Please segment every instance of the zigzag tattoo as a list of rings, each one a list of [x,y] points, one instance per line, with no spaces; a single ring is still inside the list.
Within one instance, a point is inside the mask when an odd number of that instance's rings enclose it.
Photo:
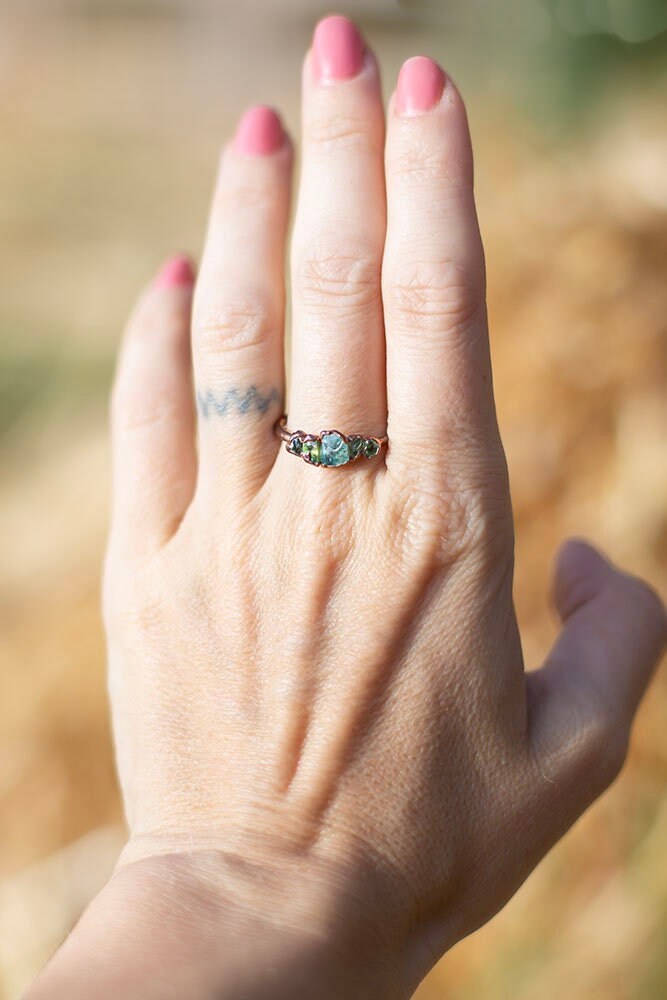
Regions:
[[[223,417],[231,413],[236,413],[240,415],[255,413],[262,415],[266,413],[272,404],[280,404],[282,396],[274,386],[268,393],[264,394],[253,385],[244,390],[232,387],[221,394],[208,390],[204,393],[197,389],[197,410],[202,418],[207,419],[211,416]]]

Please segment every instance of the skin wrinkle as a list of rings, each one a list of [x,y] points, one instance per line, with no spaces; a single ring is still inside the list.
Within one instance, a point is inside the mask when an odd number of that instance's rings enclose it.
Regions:
[[[377,247],[346,248],[345,253],[326,252],[322,249],[325,244],[323,239],[315,247],[304,249],[296,267],[296,280],[302,302],[308,305],[311,310],[322,312],[322,322],[332,323],[332,316],[341,319],[357,318],[360,309],[369,310],[368,323],[376,320],[381,308],[378,292],[381,279]],[[362,338],[362,331],[356,335]]]
[[[223,377],[228,363],[226,359],[229,355],[252,352],[260,353],[264,352],[267,344],[273,339],[277,325],[257,301],[249,297],[247,300],[238,300],[228,303],[225,307],[211,306],[206,314],[202,311],[194,328],[193,341],[196,345],[194,349],[208,369],[208,379],[219,381]]]
[[[307,136],[312,144],[310,156],[326,167],[333,157],[348,159],[350,152],[362,157],[380,157],[383,151],[382,134],[378,129],[370,131],[366,120],[355,117],[354,113],[346,111],[334,118],[329,118],[324,126],[318,124],[316,118],[306,123]]]

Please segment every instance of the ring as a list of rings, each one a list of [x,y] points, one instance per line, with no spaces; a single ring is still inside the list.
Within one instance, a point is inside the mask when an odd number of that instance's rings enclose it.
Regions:
[[[275,425],[275,432],[280,439],[286,442],[286,450],[291,454],[305,460],[308,464],[331,468],[346,465],[362,457],[370,459],[376,457],[387,443],[387,436],[376,437],[357,434],[345,435],[335,430],[323,431],[318,435],[309,434],[302,431],[291,431],[286,427],[287,417],[283,415]]]

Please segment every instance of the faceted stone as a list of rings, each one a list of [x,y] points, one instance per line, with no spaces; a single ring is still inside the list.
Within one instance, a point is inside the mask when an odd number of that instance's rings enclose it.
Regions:
[[[350,461],[354,460],[362,453],[364,446],[364,438],[358,435],[348,437],[348,444],[350,456]]]
[[[340,466],[346,464],[350,459],[350,451],[348,445],[341,435],[335,432],[322,435],[321,442],[321,464],[327,466]]]
[[[301,438],[297,436],[293,436],[290,440],[288,446],[288,450],[292,453],[296,455],[300,455],[303,450],[303,442]]]
[[[302,454],[308,457],[313,464],[320,464],[321,460],[321,444],[318,438],[314,440],[303,440]]]
[[[380,448],[376,440],[371,439],[367,439],[364,443],[364,455],[368,458],[372,458],[376,456],[379,452]]]

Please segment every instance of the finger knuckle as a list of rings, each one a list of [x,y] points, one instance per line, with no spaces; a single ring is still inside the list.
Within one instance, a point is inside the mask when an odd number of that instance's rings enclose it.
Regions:
[[[513,526],[503,471],[498,474],[498,487],[491,486],[496,473],[489,472],[484,485],[480,486],[452,471],[443,477],[442,470],[438,470],[438,479],[423,466],[410,483],[397,491],[398,515],[395,522],[401,527],[394,534],[395,542],[403,549],[426,553],[436,568],[445,568],[462,559],[473,556],[489,568],[512,562],[513,546]]]
[[[376,249],[363,245],[345,247],[341,251],[323,250],[321,246],[309,246],[296,263],[296,284],[301,301],[310,308],[342,311],[361,309],[379,301],[380,277],[380,256]]]
[[[274,308],[259,291],[249,291],[244,294],[236,290],[213,301],[206,301],[199,304],[194,325],[194,346],[196,351],[205,357],[214,357],[229,351],[246,350],[264,347],[273,337],[279,328],[279,322]]]
[[[466,540],[468,550],[474,552],[484,572],[496,564],[498,560],[509,561],[513,560],[514,542],[514,529],[507,464],[502,446],[498,443],[488,447],[485,459],[479,463],[475,473],[467,477],[467,494],[469,498]]]
[[[451,155],[450,151],[439,144],[426,145],[410,144],[393,155],[389,167],[392,176],[401,183],[420,189],[427,186],[432,193],[438,193],[443,196],[461,191],[466,192],[471,189],[471,166],[468,158]]]
[[[247,168],[242,173],[240,170],[234,171],[233,176],[223,176],[224,180],[216,194],[214,214],[220,217],[223,225],[225,219],[238,217],[240,213],[249,218],[260,216],[266,217],[272,214],[276,205],[280,200],[281,189],[276,185],[275,176]],[[251,167],[257,165],[252,162]]]
[[[368,150],[375,145],[379,146],[375,130],[369,128],[368,119],[361,116],[352,109],[339,108],[309,119],[305,128],[305,139],[316,147],[324,147],[325,153],[331,153],[330,147],[334,146],[345,154]]]
[[[466,546],[465,538],[467,521],[465,498],[448,484],[438,489],[420,488],[402,491],[397,498],[397,514],[393,521],[397,528],[393,533],[394,544],[402,552],[408,552],[411,559],[425,560],[433,570],[449,568],[457,559]]]
[[[384,296],[390,321],[399,331],[419,331],[421,335],[419,349],[429,342],[429,338],[436,340],[447,332],[454,333],[466,329],[483,310],[485,301],[485,285],[483,268],[470,267],[459,261],[451,260],[435,260],[431,261],[405,261],[394,265],[384,279]]]

